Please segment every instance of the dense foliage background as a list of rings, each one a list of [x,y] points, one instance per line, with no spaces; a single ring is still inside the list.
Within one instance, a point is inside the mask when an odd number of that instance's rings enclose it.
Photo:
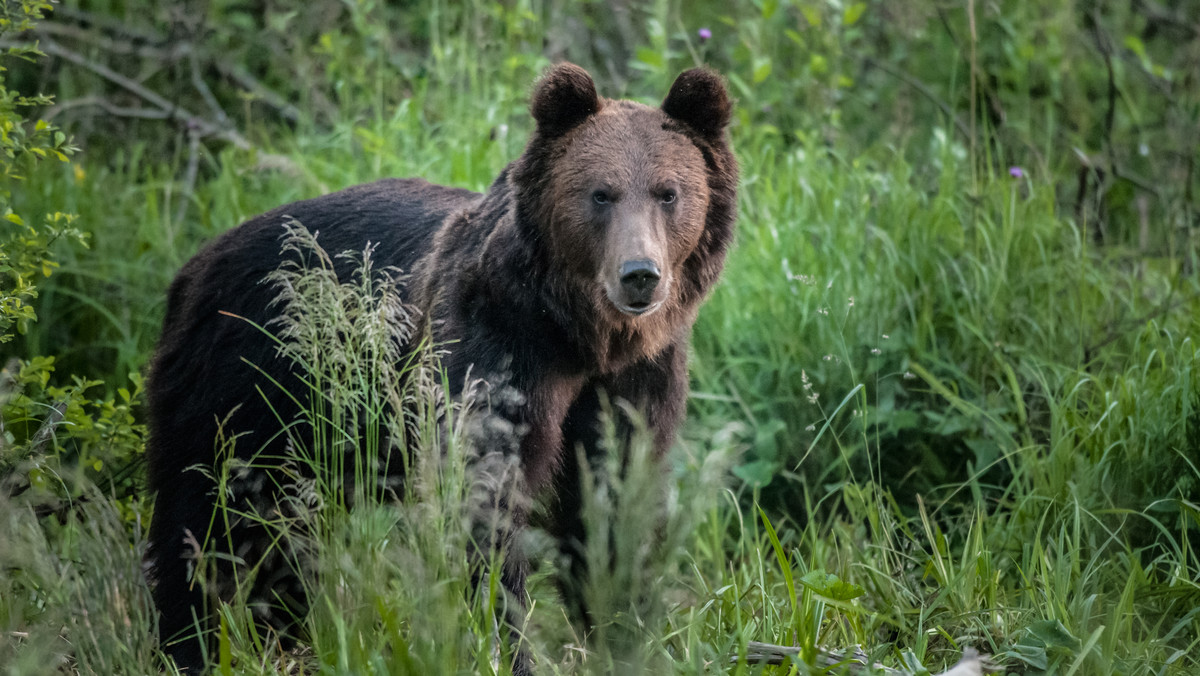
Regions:
[[[611,601],[614,627],[590,653],[563,627],[551,584],[535,585],[530,635],[544,669],[609,671],[632,650],[664,672],[810,673],[815,647],[861,644],[873,659],[916,673],[954,662],[969,644],[1012,673],[1200,674],[1200,348],[1197,337],[1200,189],[1200,4],[1192,0],[855,2],[839,0],[596,2],[243,2],[2,0],[0,96],[0,349],[8,360],[0,388],[0,668],[12,672],[148,673],[159,665],[139,559],[151,504],[141,492],[143,426],[140,385],[173,272],[207,240],[257,212],[377,177],[414,175],[480,190],[521,150],[531,126],[525,97],[546,65],[566,58],[590,69],[604,95],[657,103],[679,70],[703,63],[722,71],[739,102],[732,132],[743,170],[738,246],[695,331],[690,419],[673,461],[678,500],[664,508],[681,533],[651,565],[642,562],[610,587],[661,590],[657,603]],[[273,656],[230,607],[221,661],[228,673],[306,670],[345,673],[469,673],[493,668],[486,610],[465,606],[430,623],[427,599],[404,583],[414,556],[452,577],[463,565],[433,565],[427,538],[398,536],[378,561],[365,555],[406,519],[348,514],[355,565],[336,574],[388,593],[351,602],[323,575],[332,602],[313,616],[309,651]],[[747,664],[750,640],[803,648],[795,663],[773,668]],[[453,518],[427,532],[449,542]]]

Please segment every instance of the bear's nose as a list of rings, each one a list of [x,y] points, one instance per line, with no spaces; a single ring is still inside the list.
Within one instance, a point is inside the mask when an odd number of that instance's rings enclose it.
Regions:
[[[650,259],[639,259],[624,262],[620,268],[620,281],[623,289],[631,306],[643,306],[649,304],[654,290],[660,279],[660,272],[658,266]]]

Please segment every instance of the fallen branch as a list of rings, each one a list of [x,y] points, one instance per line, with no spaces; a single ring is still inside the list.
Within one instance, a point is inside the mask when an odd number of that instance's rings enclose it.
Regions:
[[[853,650],[842,651],[820,648],[816,666],[823,668],[843,667],[853,674],[870,674],[874,676],[913,676],[913,672],[887,667],[870,661],[869,656],[856,646]],[[752,641],[747,646],[746,663],[751,664],[781,665],[798,657],[801,649],[795,646],[784,646]],[[964,649],[962,658],[953,668],[937,676],[980,676],[999,670],[986,656],[981,655],[971,647]],[[730,664],[739,664],[740,658],[736,656],[730,658]]]

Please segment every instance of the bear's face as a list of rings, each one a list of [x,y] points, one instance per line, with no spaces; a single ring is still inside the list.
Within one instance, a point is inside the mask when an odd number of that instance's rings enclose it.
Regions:
[[[723,86],[715,74],[702,70],[687,71],[679,77],[661,108],[599,98],[589,75],[578,67],[565,63],[549,71],[533,94],[532,111],[539,127],[526,152],[518,181],[525,182],[526,209],[556,269],[566,273],[577,293],[589,299],[611,325],[637,324],[679,302],[686,265],[703,241],[710,217],[715,153],[729,154],[723,132],[732,111]]]
[[[681,266],[697,245],[704,230],[709,198],[704,158],[698,148],[680,131],[671,129],[670,121],[662,111],[626,102],[610,104],[576,128],[565,142],[563,155],[550,181],[551,213],[542,226],[560,265],[591,290],[605,309],[631,317],[653,314],[669,299]]]

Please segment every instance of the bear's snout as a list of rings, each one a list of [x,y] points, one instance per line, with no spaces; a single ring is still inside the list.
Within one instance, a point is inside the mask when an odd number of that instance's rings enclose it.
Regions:
[[[655,292],[661,280],[661,272],[659,266],[651,259],[645,258],[624,261],[619,267],[617,276],[619,283],[616,289],[610,289],[609,298],[622,313],[635,316],[641,315],[656,309],[660,303],[655,301]]]
[[[648,306],[661,276],[658,266],[650,259],[640,259],[624,262],[621,267],[620,274],[621,286],[629,306]]]

